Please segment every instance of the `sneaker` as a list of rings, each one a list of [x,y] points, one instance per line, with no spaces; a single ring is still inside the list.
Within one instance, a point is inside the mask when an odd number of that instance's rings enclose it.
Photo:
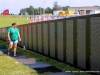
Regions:
[[[8,56],[10,56],[10,53],[8,53]]]

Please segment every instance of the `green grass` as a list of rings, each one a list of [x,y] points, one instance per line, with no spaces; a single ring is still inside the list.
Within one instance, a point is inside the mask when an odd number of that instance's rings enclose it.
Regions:
[[[80,70],[78,69],[68,65],[69,64],[65,64],[54,60],[49,58],[36,53],[28,51],[29,50],[23,50],[23,49],[18,47],[17,51],[20,52],[21,52],[27,56],[28,58],[32,57],[36,59],[36,61],[42,61],[50,64],[56,67],[57,68],[58,68],[64,71],[72,71],[70,73],[76,75],[89,75],[91,74],[84,73],[80,73],[78,72],[82,70]],[[13,74],[15,72],[16,74],[13,75],[17,75],[18,73],[21,75],[20,73],[21,72],[22,72],[24,71],[23,70],[26,70],[24,72],[27,73],[28,74],[25,74],[26,75],[35,75],[35,72],[37,74],[35,71],[22,64],[19,65],[21,66],[15,67],[17,66],[13,64],[15,62],[15,60],[11,61],[6,59],[6,57],[2,57],[2,59],[0,59],[1,63],[3,61],[2,65],[0,64],[1,67],[0,67],[2,70],[1,69],[2,72],[1,73],[5,73],[3,72],[6,71],[8,72],[5,72],[6,73],[10,73],[12,70]],[[1,41],[0,40],[0,45],[6,45],[8,48],[8,46],[5,42]],[[42,75],[46,75],[50,72],[45,72],[47,73],[41,74]],[[8,66],[9,64],[11,67],[10,69]],[[17,74],[15,71],[13,71],[17,69]],[[74,71],[78,71],[77,73],[73,72]],[[7,66],[4,65],[5,63],[6,65]],[[26,71],[27,69],[29,71]],[[4,59],[6,60],[1,60]],[[22,74],[22,75],[25,75],[24,74]],[[13,65],[12,67],[12,63]],[[16,67],[16,69],[14,68]],[[24,69],[22,68],[26,68]],[[8,75],[10,74],[6,74]]]
[[[7,15],[9,16],[5,15],[7,16],[0,15],[0,28],[5,27],[12,26],[10,25],[14,22],[18,22],[19,25],[24,24],[26,24],[26,16],[22,16],[20,19],[20,16],[16,15],[10,16],[12,15]],[[28,23],[29,23],[29,22],[28,21]]]
[[[3,55],[0,51],[0,75],[39,75],[35,70],[30,68],[31,67],[25,66],[25,65],[21,63],[17,64],[15,62],[17,61],[14,59],[12,59],[8,56],[4,54]],[[0,45],[4,45],[8,46],[5,42],[1,41],[0,40]]]
[[[0,15],[0,18],[19,18],[20,16],[21,15]],[[28,17],[25,15],[23,15],[20,17],[24,18]],[[31,16],[29,15],[28,15],[29,18]]]
[[[18,64],[14,63],[17,61],[14,59],[12,59],[6,55],[2,54],[0,54],[0,75],[38,75],[38,74],[35,70],[30,68],[27,66],[26,66],[23,64],[22,63]]]

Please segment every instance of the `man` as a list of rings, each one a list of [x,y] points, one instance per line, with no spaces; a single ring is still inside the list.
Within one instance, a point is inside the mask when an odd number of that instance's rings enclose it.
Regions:
[[[21,41],[20,34],[19,33],[19,29],[17,27],[17,23],[15,22],[16,23],[12,23],[12,27],[8,28],[8,40],[10,41],[8,51],[8,55],[10,55],[10,49],[11,51],[13,44],[14,46],[14,57],[16,57],[16,52],[18,40],[18,36],[19,37],[19,41]]]

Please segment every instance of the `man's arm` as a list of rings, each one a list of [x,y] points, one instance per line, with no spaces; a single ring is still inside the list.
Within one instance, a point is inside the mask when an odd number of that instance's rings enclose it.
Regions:
[[[8,40],[12,40],[10,38],[10,32],[8,32],[7,36],[8,34]]]
[[[20,33],[18,32],[19,41],[21,41]]]

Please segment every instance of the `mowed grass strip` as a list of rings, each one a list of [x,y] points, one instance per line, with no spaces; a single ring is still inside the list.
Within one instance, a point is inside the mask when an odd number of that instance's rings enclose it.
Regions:
[[[29,58],[33,58],[32,57],[36,59],[36,61],[42,61],[52,65],[61,70],[65,72],[68,71],[72,71],[69,73],[76,75],[92,75],[87,73],[82,72],[84,73],[81,72],[80,74],[80,72],[81,70],[71,66],[67,64],[56,61],[52,59],[36,53],[35,52],[31,52],[27,50],[23,50],[23,48],[18,47],[17,51],[20,52],[21,52]],[[1,46],[2,45],[4,45],[8,46],[4,41],[0,41]],[[46,75],[52,72],[47,72],[39,75]],[[79,71],[77,72],[72,72],[74,71]],[[33,73],[33,75],[34,75],[34,74]]]
[[[46,72],[42,74],[40,74],[35,70],[21,63],[16,63],[16,61],[17,60],[13,59],[5,54],[2,54],[0,51],[0,75],[46,75],[52,73],[50,72]],[[0,45],[5,45],[7,48],[8,46],[9,45],[5,42],[0,40]],[[19,52],[23,51],[23,49],[21,48],[18,48],[17,51]],[[19,50],[21,49],[21,51]],[[23,52],[23,54],[24,54],[24,53]]]
[[[16,63],[15,64],[16,60],[11,58],[11,57],[8,56],[3,54],[0,52],[0,75],[38,75],[38,74],[34,69],[28,68],[30,67],[23,65],[25,64],[20,63]]]

